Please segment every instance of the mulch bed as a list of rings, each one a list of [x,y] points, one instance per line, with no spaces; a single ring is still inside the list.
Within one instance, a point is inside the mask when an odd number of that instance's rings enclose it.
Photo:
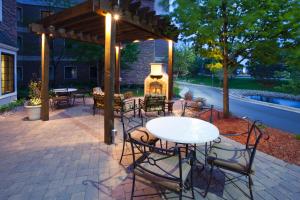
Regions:
[[[265,126],[261,127],[266,134],[266,137],[262,138],[258,146],[258,150],[290,163],[295,164],[300,166],[300,140],[296,139],[294,135],[287,132],[282,131],[278,129],[272,128]],[[246,120],[233,116],[225,119],[220,111],[218,115],[218,113],[215,109],[213,112],[213,122],[219,129],[222,134],[242,133],[248,131],[248,125]],[[228,137],[240,143],[245,144],[247,137],[245,134],[240,136]],[[197,116],[202,119],[208,120],[209,116],[209,113],[205,113]]]

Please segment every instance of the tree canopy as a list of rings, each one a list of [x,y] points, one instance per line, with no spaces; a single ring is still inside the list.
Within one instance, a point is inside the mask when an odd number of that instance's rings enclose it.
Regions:
[[[251,0],[174,0],[172,4],[173,11],[171,12],[171,16],[180,29],[182,39],[190,41],[196,50],[200,55],[213,61],[214,62],[207,67],[223,69],[224,76],[223,83],[223,110],[226,117],[229,113],[228,82],[228,72],[248,60],[254,59],[257,55],[269,57],[273,55],[264,53],[274,51],[274,45],[282,48],[285,46],[293,46],[297,37],[299,38],[299,15],[297,17],[297,9],[299,12],[299,1],[295,0],[278,0],[274,1],[268,0],[255,1]],[[265,59],[273,60],[270,57]]]

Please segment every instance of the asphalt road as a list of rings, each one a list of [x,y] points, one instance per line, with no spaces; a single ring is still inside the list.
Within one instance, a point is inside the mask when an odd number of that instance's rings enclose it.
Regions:
[[[246,102],[235,98],[230,98],[230,112],[237,116],[246,116],[253,120],[261,120],[265,124],[271,127],[276,128],[292,133],[296,134],[300,134],[300,114],[293,112],[275,108],[263,105],[255,104],[250,102]],[[213,105],[218,108],[222,109],[223,107],[222,102],[223,96],[222,92],[218,89],[210,87],[199,85],[192,85],[179,83],[180,86],[189,88],[193,93],[195,97],[202,97],[206,98],[208,103]]]

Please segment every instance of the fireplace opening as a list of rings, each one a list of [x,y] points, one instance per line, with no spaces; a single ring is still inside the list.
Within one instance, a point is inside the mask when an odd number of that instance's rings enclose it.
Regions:
[[[162,95],[162,93],[163,85],[158,82],[159,81],[153,81],[155,82],[151,82],[150,85],[150,93],[153,94]]]

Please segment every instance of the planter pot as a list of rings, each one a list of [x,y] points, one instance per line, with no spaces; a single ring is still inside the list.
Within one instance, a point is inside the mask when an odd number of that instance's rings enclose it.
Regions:
[[[40,119],[41,111],[41,105],[35,106],[31,106],[27,105],[27,102],[24,106],[27,112],[27,113],[29,120],[38,120]]]

